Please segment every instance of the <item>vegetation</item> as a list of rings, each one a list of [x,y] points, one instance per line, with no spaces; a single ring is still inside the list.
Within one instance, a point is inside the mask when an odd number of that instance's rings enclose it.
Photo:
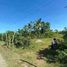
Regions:
[[[6,50],[8,50],[9,52],[8,51],[7,56],[7,58],[9,53],[12,53],[10,56],[11,56],[15,53],[17,53],[17,56],[20,55],[20,58],[19,59],[23,60],[21,61],[25,60],[29,61],[30,64],[30,62],[34,64],[31,65],[35,64],[34,66],[41,67],[40,65],[37,64],[37,59],[43,59],[45,62],[45,57],[46,59],[46,64],[44,65],[44,63],[40,63],[43,64],[43,65],[42,67],[43,67],[47,64],[47,66],[45,67],[49,67],[49,65],[52,65],[50,63],[56,64],[57,65],[52,67],[63,67],[67,66],[67,28],[65,27],[63,31],[54,30],[56,31],[54,31],[50,29],[50,24],[49,22],[45,22],[41,20],[41,18],[36,21],[32,22],[31,22],[26,25],[21,29],[17,29],[19,30],[17,32],[11,31],[7,31],[6,33],[0,34],[0,41],[5,43],[2,43],[6,46],[7,46]],[[52,38],[57,38],[58,45],[56,50],[52,50],[51,47],[50,48]],[[2,49],[5,49],[4,47],[0,47],[2,48],[0,51],[1,51],[4,53],[6,52]],[[20,65],[16,65],[16,67],[21,67]],[[8,49],[8,48],[13,50],[12,51],[12,52],[9,50]],[[8,58],[10,61],[11,59]],[[11,60],[14,61],[14,60],[15,59]],[[14,58],[16,57],[11,57]],[[38,62],[39,63],[41,60]],[[31,67],[32,67],[32,66],[28,66]]]

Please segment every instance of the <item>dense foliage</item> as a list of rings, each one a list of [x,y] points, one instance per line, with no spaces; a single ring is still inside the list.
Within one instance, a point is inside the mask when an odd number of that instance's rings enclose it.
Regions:
[[[0,40],[5,41],[7,46],[10,46],[11,44],[17,46],[17,47],[21,46],[22,47],[26,45],[29,45],[30,43],[30,38],[42,38],[46,37],[44,38],[48,37],[52,37],[53,35],[53,33],[51,29],[50,28],[50,23],[49,22],[45,22],[40,19],[42,18],[38,19],[37,21],[31,22],[26,25],[21,29],[17,29],[19,30],[17,32],[11,31],[7,31],[6,33],[2,34],[0,34]]]

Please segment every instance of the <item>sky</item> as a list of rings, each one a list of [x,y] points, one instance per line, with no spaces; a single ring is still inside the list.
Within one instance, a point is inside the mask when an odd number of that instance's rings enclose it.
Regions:
[[[16,31],[19,29],[24,28],[22,27],[31,21],[34,21],[40,18],[42,18],[43,22],[44,21],[50,22],[51,26],[51,29],[55,30],[56,29],[61,30],[65,27],[67,27],[67,8],[64,6],[67,6],[67,0],[0,0],[0,32],[6,32],[7,30]]]

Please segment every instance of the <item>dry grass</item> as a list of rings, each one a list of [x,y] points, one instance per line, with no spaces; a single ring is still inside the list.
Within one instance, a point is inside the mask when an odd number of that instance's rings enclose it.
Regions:
[[[46,62],[46,60],[38,60],[37,57],[37,51],[40,51],[38,50],[46,48],[51,44],[51,40],[53,39],[49,38],[46,38],[48,39],[42,39],[41,38],[42,42],[37,42],[36,44],[36,40],[38,39],[33,39],[31,44],[29,48],[22,50],[24,49],[17,49],[15,48],[9,49],[6,47],[0,46],[0,54],[1,52],[8,64],[8,67],[25,67],[25,65],[29,67],[35,67],[30,64],[31,63],[37,66],[38,67],[59,67],[59,64],[57,63],[51,63],[51,64]],[[21,61],[20,59],[24,60],[26,61]]]

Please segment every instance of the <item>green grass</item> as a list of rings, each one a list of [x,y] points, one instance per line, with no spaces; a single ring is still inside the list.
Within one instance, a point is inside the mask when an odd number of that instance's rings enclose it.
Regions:
[[[30,62],[31,63],[37,66],[38,67],[58,67],[61,65],[58,63],[51,63],[51,64],[46,62],[46,60],[38,60],[37,57],[37,51],[41,50],[42,49],[47,48],[50,44],[51,46],[51,40],[53,39],[49,38],[44,38],[39,40],[43,41],[41,42],[35,42],[39,39],[32,39],[31,41],[31,45],[27,48],[26,49],[18,48],[13,47],[9,49],[9,48],[2,46],[0,46],[0,53],[2,54],[6,61],[8,65],[8,67],[25,67],[22,65],[28,65],[30,67],[35,67],[29,64]],[[21,59],[27,61],[27,62],[24,62],[19,59]],[[28,61],[29,63],[27,63]]]
[[[0,41],[0,45],[4,45],[6,43],[4,41]]]

